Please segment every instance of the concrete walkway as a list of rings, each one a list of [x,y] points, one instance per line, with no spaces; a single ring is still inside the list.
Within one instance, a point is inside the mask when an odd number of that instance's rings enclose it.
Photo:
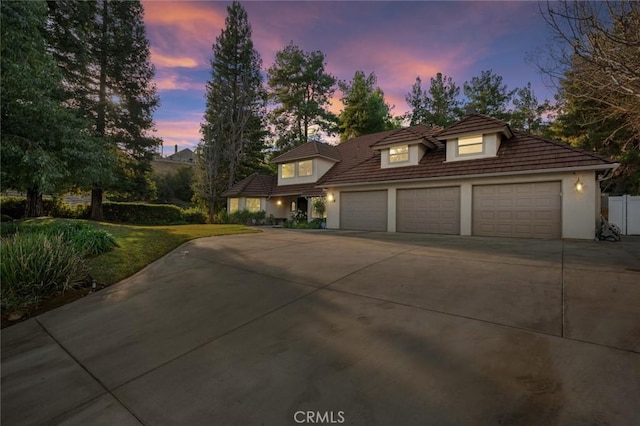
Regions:
[[[640,395],[640,239],[615,244],[586,241],[552,241],[328,231],[294,231],[266,229],[264,233],[200,239],[184,245],[127,280],[88,297],[2,331],[2,424],[131,425],[273,425],[329,422],[358,425],[637,424]]]

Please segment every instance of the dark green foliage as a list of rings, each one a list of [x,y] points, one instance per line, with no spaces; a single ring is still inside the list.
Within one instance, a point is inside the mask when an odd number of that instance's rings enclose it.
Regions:
[[[160,103],[153,80],[155,70],[150,60],[150,51],[143,20],[143,9],[140,1],[74,0],[58,0],[50,2],[49,40],[56,59],[64,74],[66,103],[76,114],[89,122],[91,132],[105,154],[92,164],[92,168],[85,175],[91,182],[80,186],[92,188],[92,218],[99,220],[102,215],[101,201],[103,189],[113,190],[121,196],[127,192],[127,199],[150,199],[153,195],[150,176],[152,155],[160,141],[149,133],[153,128],[153,112]]]
[[[9,222],[13,221],[13,218],[10,216],[6,214],[0,214],[0,222]]]
[[[163,203],[190,203],[194,194],[192,186],[194,181],[194,169],[190,166],[180,166],[175,172],[163,174],[158,174],[154,175],[154,179],[157,191],[157,201]]]
[[[207,223],[207,213],[197,207],[191,207],[193,208],[183,209],[183,218],[186,223],[195,224],[203,224]]]
[[[348,83],[341,80],[338,85],[343,94],[342,101],[344,108],[339,117],[339,129],[341,141],[362,135],[374,133],[390,129],[395,127],[390,113],[391,107],[385,102],[383,90],[376,86],[377,78],[373,72],[367,76],[361,71],[356,71],[353,80]]]
[[[266,220],[266,211],[251,212],[247,210],[240,210],[233,213],[229,214],[225,217],[221,218],[224,222],[223,223],[233,224],[252,225],[261,225],[265,224]]]
[[[1,305],[3,312],[10,312],[38,305],[40,301],[68,289],[74,284],[84,280],[87,276],[88,268],[85,261],[75,248],[67,242],[62,234],[50,235],[38,232],[29,232],[15,234],[0,240],[2,259],[0,270],[0,279],[2,283]]]
[[[133,203],[109,202],[105,202],[103,206],[105,220],[112,222],[146,225],[161,225],[182,223],[184,222],[182,211],[178,206],[173,205],[155,204]]]
[[[58,236],[62,236],[63,241],[73,248],[81,257],[88,257],[107,252],[118,246],[114,237],[105,230],[96,228],[91,224],[85,222],[73,221],[61,221],[55,222],[43,221],[21,223],[14,232],[25,235],[28,234],[41,234],[53,238]]]
[[[509,106],[514,94],[514,90],[508,90],[507,85],[503,83],[503,77],[493,73],[493,70],[486,70],[481,72],[481,75],[473,77],[470,82],[464,82],[464,93],[468,100],[464,108],[473,108],[475,112],[503,120],[509,121],[510,117],[509,110]]]
[[[543,119],[543,114],[551,110],[550,102],[546,100],[541,104],[539,104],[530,82],[524,88],[518,88],[514,91],[513,104],[514,108],[511,112],[510,117],[510,125],[514,128],[537,134],[543,134],[547,126]]]
[[[328,134],[334,134],[337,129],[337,117],[328,110],[330,99],[335,92],[336,78],[325,71],[325,55],[321,51],[305,52],[292,42],[282,50],[276,53],[275,63],[268,71],[268,83],[271,90],[269,94],[271,100],[277,105],[270,115],[271,121],[275,128],[275,141],[276,149],[280,152],[284,152],[309,141],[312,137],[313,132],[323,131]]]
[[[450,77],[445,76],[441,73],[437,73],[436,77],[430,79],[430,86],[428,91],[424,91],[421,86],[421,78],[417,77],[411,92],[404,98],[412,110],[405,115],[410,119],[410,125],[422,124],[427,125],[433,125],[445,127],[451,125],[462,116],[459,97],[460,93],[460,89]]]
[[[80,118],[74,116],[64,105],[62,77],[53,58],[48,51],[45,38],[46,4],[41,1],[3,1],[1,5],[2,18],[1,53],[2,60],[1,97],[1,177],[2,189],[14,189],[27,192],[29,202],[24,213],[29,217],[43,215],[42,193],[55,191],[81,181],[90,164],[95,167],[101,150],[94,144],[94,140],[86,129],[86,123]]]
[[[220,208],[224,200],[220,195],[234,183],[257,169],[261,169],[263,163],[265,102],[266,95],[262,87],[261,59],[252,42],[252,32],[245,9],[237,1],[227,8],[228,15],[224,27],[213,45],[213,53],[211,79],[207,84],[206,109],[201,130],[203,137],[198,150],[198,164],[194,189],[197,199],[207,205],[209,212],[209,220],[213,221],[214,212]]]
[[[53,199],[49,198],[43,200],[43,215],[63,218],[82,219],[88,219],[90,208],[88,204],[80,204],[73,206],[64,202],[60,199]],[[25,217],[25,212],[27,201],[25,197],[2,197],[0,200],[0,210],[4,214],[8,215],[15,219],[21,219]]]

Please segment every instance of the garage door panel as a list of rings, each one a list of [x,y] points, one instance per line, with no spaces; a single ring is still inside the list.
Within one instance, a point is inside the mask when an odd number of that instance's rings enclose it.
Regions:
[[[538,183],[492,185],[473,186],[473,209],[472,230],[474,235],[539,238],[561,238],[561,201],[560,196],[561,186],[560,182],[544,182]]]
[[[340,226],[342,229],[375,231],[387,231],[387,190],[384,191],[369,191],[347,192],[341,193],[340,210]]]
[[[397,191],[397,205],[396,228],[398,232],[411,232],[445,234],[460,234],[460,187],[445,187],[443,188],[402,189]]]

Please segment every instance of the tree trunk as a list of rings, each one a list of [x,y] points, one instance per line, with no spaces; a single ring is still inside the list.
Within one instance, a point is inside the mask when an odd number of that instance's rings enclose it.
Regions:
[[[90,219],[96,221],[100,221],[104,220],[103,207],[103,191],[101,188],[93,187],[91,193],[91,212]]]
[[[27,195],[25,213],[25,217],[37,217],[44,216],[44,210],[42,194],[37,188],[31,188],[27,190]]]

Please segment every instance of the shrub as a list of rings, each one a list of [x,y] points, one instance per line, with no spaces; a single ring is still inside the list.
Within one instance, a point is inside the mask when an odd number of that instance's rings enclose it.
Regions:
[[[3,312],[10,312],[38,304],[41,300],[67,289],[74,284],[83,280],[87,277],[88,269],[87,264],[73,246],[68,244],[61,233],[53,236],[42,233],[33,232],[24,234],[17,233],[0,241],[2,257],[0,268],[0,279],[2,283],[1,296],[1,304]]]
[[[240,210],[230,214],[228,214],[227,221],[226,223],[234,224],[253,225],[262,225],[266,223],[266,211],[251,212],[245,209],[246,210]]]
[[[107,252],[118,246],[114,237],[105,230],[96,228],[89,223],[73,221],[62,221],[56,222],[44,221],[42,222],[28,222],[18,228],[18,231],[23,234],[39,234],[53,237],[62,236],[63,241],[74,248],[82,257],[92,256]]]
[[[128,223],[144,225],[164,225],[169,224],[184,223],[183,214],[182,210],[177,206],[173,205],[155,204],[133,203],[105,202],[103,205],[104,216],[106,220],[114,222]]]
[[[50,212],[50,216],[59,218],[78,219],[88,219],[91,211],[90,204],[82,204],[72,205],[61,200],[56,200],[52,207],[52,209]]]
[[[13,220],[12,217],[6,214],[0,214],[0,222],[11,222]]]
[[[0,210],[3,215],[7,215],[11,217],[16,219],[24,217],[26,206],[26,198],[22,197],[3,197],[0,201]]]
[[[195,224],[205,224],[208,218],[207,213],[196,207],[194,207],[187,209],[182,210],[184,221],[188,223]]]

